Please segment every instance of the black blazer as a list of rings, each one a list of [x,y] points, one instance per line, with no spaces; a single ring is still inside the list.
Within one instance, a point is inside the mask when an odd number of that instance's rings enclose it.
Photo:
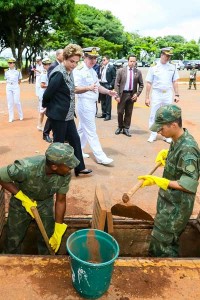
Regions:
[[[56,120],[64,121],[66,117],[69,110],[71,97],[70,96],[70,91],[63,77],[62,73],[58,71],[59,72],[54,72],[50,77],[49,83],[43,95],[43,97],[42,106],[47,108],[46,115],[50,118]]]
[[[108,65],[106,72],[106,76],[107,84],[104,86],[109,89],[113,89],[114,87],[116,76],[116,70],[114,66],[109,64]],[[100,78],[101,80],[101,76],[100,74]]]

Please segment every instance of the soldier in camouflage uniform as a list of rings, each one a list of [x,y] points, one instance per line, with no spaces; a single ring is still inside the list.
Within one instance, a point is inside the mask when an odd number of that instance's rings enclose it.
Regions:
[[[189,88],[187,89],[191,89],[192,84],[192,82],[196,91],[196,80],[197,70],[196,70],[194,65],[193,64],[191,71],[190,70],[189,83]]]
[[[167,105],[162,107],[157,111],[155,121],[151,128],[151,130],[159,133],[166,137],[171,137],[172,141],[169,150],[162,150],[157,154],[156,162],[160,162],[165,166],[162,178],[150,175],[139,176],[138,179],[144,179],[143,186],[147,186],[156,184],[160,187],[158,195],[157,208],[157,213],[154,221],[154,225],[151,237],[149,252],[149,256],[160,257],[177,257],[179,254],[179,237],[185,228],[192,213],[195,197],[197,191],[200,168],[200,151],[197,143],[187,130],[182,127],[181,109],[175,105]]]
[[[77,166],[79,163],[78,159],[74,156],[74,150],[69,144],[55,143],[49,146],[44,155],[26,158],[20,160],[16,160],[13,164],[0,168],[0,185],[11,193],[9,212],[7,224],[7,233],[4,250],[4,253],[17,254],[21,254],[21,244],[25,236],[28,226],[34,217],[31,210],[32,205],[37,207],[48,236],[51,237],[49,242],[54,251],[58,252],[62,237],[66,229],[67,225],[63,223],[63,220],[66,208],[66,194],[69,188],[69,184],[71,177],[70,170]],[[38,234],[38,254],[49,254],[49,253],[42,236],[39,232]],[[55,222],[53,212],[53,200],[54,194],[56,194],[55,211]]]

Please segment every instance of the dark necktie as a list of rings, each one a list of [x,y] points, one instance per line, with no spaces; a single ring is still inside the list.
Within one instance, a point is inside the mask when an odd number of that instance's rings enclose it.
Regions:
[[[132,90],[132,80],[133,82],[132,73],[132,68],[128,69],[130,70],[130,75],[129,86],[129,90]]]

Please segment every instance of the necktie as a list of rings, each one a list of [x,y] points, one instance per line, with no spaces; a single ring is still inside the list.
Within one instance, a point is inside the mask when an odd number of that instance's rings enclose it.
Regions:
[[[132,90],[132,80],[133,82],[132,75],[132,68],[128,69],[130,70],[130,75],[129,86],[129,90]]]

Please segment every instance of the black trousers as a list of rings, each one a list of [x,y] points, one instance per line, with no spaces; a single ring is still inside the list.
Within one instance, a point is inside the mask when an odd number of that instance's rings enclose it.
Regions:
[[[50,118],[47,118],[45,124],[43,132],[43,137],[48,136],[49,136],[50,132],[52,129],[51,123],[49,119]]]
[[[80,140],[74,120],[67,121],[63,121],[55,120],[50,118],[53,134],[53,142],[58,142],[63,143],[67,141],[74,149],[74,153],[80,162],[80,164],[75,168],[77,171],[81,171],[85,169],[85,166],[82,154],[82,152]]]
[[[104,94],[101,94],[100,92],[99,97],[101,104],[102,114],[104,117],[111,118],[112,101],[112,97],[108,95]],[[108,84],[106,83],[99,83],[104,87],[110,89]]]
[[[119,102],[117,106],[118,120],[118,127],[120,128],[124,128],[129,129],[130,127],[131,122],[132,114],[134,103],[131,99],[131,94],[129,93],[123,93],[120,99],[120,104]]]

